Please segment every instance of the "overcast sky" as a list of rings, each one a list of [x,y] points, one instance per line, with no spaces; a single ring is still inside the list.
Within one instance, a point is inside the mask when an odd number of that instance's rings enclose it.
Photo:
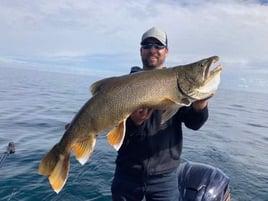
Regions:
[[[62,70],[72,73],[77,73],[81,72],[104,76],[119,75],[128,73],[131,66],[140,65],[139,44],[142,33],[153,26],[157,26],[167,32],[170,52],[166,62],[166,66],[171,66],[188,63],[214,55],[220,56],[224,69],[222,76],[222,86],[228,88],[237,88],[254,91],[264,91],[268,93],[268,0],[172,0],[159,1],[153,0],[137,0],[133,1],[121,0],[100,1],[86,0],[0,0],[0,66],[10,67],[31,68],[49,70]]]

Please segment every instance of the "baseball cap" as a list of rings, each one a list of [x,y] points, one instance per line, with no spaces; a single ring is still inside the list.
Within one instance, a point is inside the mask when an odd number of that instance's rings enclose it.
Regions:
[[[143,34],[141,39],[141,43],[142,45],[144,41],[149,38],[154,38],[156,39],[164,45],[167,46],[167,34],[163,31],[156,27],[152,27]]]

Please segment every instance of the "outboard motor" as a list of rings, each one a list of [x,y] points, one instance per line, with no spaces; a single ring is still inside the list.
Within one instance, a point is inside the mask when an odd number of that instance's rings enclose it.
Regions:
[[[179,165],[181,166],[178,169],[178,181],[180,194],[181,198],[178,201],[230,201],[229,178],[219,169],[205,164],[192,162],[188,161]]]

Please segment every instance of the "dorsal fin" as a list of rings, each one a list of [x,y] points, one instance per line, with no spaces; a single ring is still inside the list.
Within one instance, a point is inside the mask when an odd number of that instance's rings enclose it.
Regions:
[[[105,78],[98,81],[97,81],[90,86],[90,91],[92,95],[94,95],[108,86],[110,86],[112,83],[114,79],[115,81],[115,77],[111,77],[109,78]]]

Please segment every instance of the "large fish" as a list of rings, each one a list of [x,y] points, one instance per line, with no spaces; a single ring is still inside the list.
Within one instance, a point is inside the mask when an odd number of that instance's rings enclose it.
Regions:
[[[170,118],[181,106],[189,106],[192,102],[210,97],[215,93],[220,82],[220,73],[223,67],[219,65],[212,70],[209,68],[220,59],[216,55],[190,64],[169,68],[139,72],[122,76],[109,78],[98,81],[91,86],[92,97],[84,105],[76,115],[66,130],[62,138],[48,153],[42,160],[39,166],[38,173],[42,175],[47,175],[50,183],[55,192],[59,192],[63,187],[67,179],[70,165],[70,155],[72,150],[77,160],[83,165],[87,162],[94,148],[97,136],[106,129],[111,129],[107,136],[109,143],[117,150],[121,147],[124,137],[126,119],[137,109],[144,108],[161,109],[166,111],[163,114],[163,122]]]

